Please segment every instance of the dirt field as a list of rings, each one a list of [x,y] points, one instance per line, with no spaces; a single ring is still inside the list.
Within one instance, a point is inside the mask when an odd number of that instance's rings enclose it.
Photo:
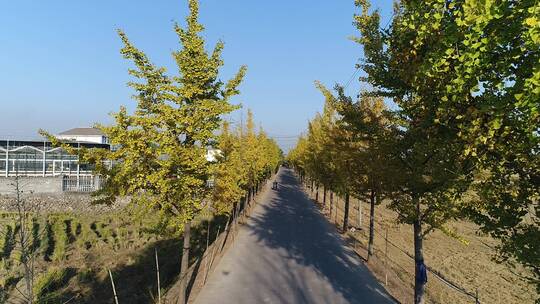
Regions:
[[[472,223],[463,221],[449,224],[467,243],[461,242],[438,231],[432,233],[424,240],[425,258],[427,266],[444,278],[450,285],[433,273],[428,273],[427,295],[429,303],[475,303],[476,293],[481,303],[533,303],[538,296],[534,287],[520,277],[529,274],[526,270],[519,268],[513,269],[504,264],[499,264],[493,261],[497,241],[478,232],[477,226]],[[413,296],[413,277],[414,271],[412,226],[396,224],[396,213],[388,209],[383,204],[375,208],[375,257],[370,260],[368,265],[383,284],[387,282],[387,288],[401,303],[411,303]],[[346,238],[362,257],[366,258],[369,229],[369,203],[361,203],[362,217],[361,225],[359,225],[358,200],[351,199],[349,226],[356,227],[347,232]],[[331,221],[341,228],[343,221],[343,199],[338,199],[338,209],[332,209]],[[324,210],[326,216],[331,217],[328,207],[329,197],[327,195],[327,204]],[[311,194],[307,188],[306,192],[314,199],[315,193]],[[322,202],[322,189],[319,194],[319,202]],[[388,245],[385,241],[386,232],[388,236]],[[457,290],[461,288],[464,292]]]
[[[180,269],[181,239],[177,237],[161,237],[152,231],[153,223],[134,219],[124,211],[119,211],[95,216],[68,213],[52,214],[38,218],[33,222],[33,228],[44,232],[35,238],[36,270],[34,290],[41,303],[63,303],[67,301],[78,303],[113,303],[114,299],[108,272],[110,268],[115,280],[116,289],[119,299],[126,303],[155,303],[157,298],[157,285],[155,259],[155,249],[157,251],[160,263],[160,271],[161,287],[164,292],[175,282]],[[24,290],[21,269],[18,259],[19,252],[13,232],[21,229],[14,222],[15,213],[0,213],[0,296],[0,302],[18,303],[20,296],[17,289]],[[227,218],[201,218],[193,224],[191,261],[202,254],[208,231],[208,221],[212,221],[211,234],[216,234],[217,224],[221,224]]]
[[[32,214],[27,228],[31,233],[30,240],[32,244],[31,251],[36,260],[34,289],[34,294],[41,304],[72,303],[114,303],[114,297],[108,270],[110,270],[114,279],[119,303],[157,303],[157,280],[155,256],[157,250],[160,266],[160,276],[162,303],[176,303],[173,299],[178,293],[178,279],[182,246],[182,238],[162,230],[160,219],[153,214],[140,213],[136,210],[118,208],[118,210],[96,214],[80,212],[68,212],[40,214]],[[238,224],[245,220],[245,216],[251,208],[240,209],[242,216],[232,225],[229,217],[225,215],[200,214],[192,222],[190,261],[190,268],[194,275],[190,275],[188,286],[191,302],[204,283],[204,278],[208,271],[218,263],[220,256],[234,240]],[[0,303],[21,303],[21,291],[25,290],[18,241],[18,232],[21,228],[17,223],[18,215],[14,212],[0,212]],[[250,208],[255,204],[258,196],[249,204]]]

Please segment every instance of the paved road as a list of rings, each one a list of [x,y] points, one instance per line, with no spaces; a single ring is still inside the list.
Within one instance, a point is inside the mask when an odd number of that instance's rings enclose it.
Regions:
[[[297,180],[290,169],[282,169],[277,178],[281,188],[277,191],[269,190],[261,196],[259,204],[254,210],[250,220],[241,228],[234,244],[227,251],[196,300],[195,304],[222,304],[292,303],[394,303],[383,288],[353,252],[344,246],[340,237],[301,190]]]

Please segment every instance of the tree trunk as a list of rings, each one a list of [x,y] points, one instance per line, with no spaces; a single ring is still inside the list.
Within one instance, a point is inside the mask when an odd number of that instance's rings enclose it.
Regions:
[[[349,208],[350,198],[348,191],[345,195],[345,199],[344,214],[343,229],[343,233],[346,233],[348,229],[348,228]]]
[[[187,275],[189,264],[190,241],[191,227],[191,222],[189,221],[184,224],[184,235],[182,256],[181,261],[180,284],[180,294],[178,300],[178,304],[183,304],[187,303],[187,284],[188,280]]]
[[[241,208],[241,204],[237,203],[236,205],[235,203],[236,209],[236,222],[237,224],[240,220],[240,217],[242,209]]]
[[[330,221],[332,218],[333,202],[333,191],[331,191],[330,194]]]
[[[359,229],[362,229],[362,200],[360,199],[358,199],[358,215],[357,222],[358,220],[357,226],[358,224]]]
[[[420,269],[420,265],[423,265],[424,261],[423,256],[423,240],[422,229],[420,219],[420,203],[421,202],[417,201],[417,220],[413,223],[414,237],[414,241],[415,275],[414,298],[414,304],[424,304],[425,282],[422,277],[422,274]]]
[[[233,203],[233,212],[232,216],[233,218],[233,222],[237,217],[238,213],[237,209],[238,211],[238,203]]]
[[[326,200],[327,190],[325,185],[323,185],[323,208],[326,204]]]
[[[311,180],[311,186],[310,187],[311,195],[313,195],[314,186],[314,182],[315,181]]]
[[[374,190],[372,188],[370,195],[370,215],[369,234],[368,251],[368,255],[367,259],[369,262],[369,259],[373,254],[374,232],[374,219],[375,203],[376,195]]]
[[[316,195],[315,200],[318,204],[319,194],[319,185],[317,182],[316,187]]]

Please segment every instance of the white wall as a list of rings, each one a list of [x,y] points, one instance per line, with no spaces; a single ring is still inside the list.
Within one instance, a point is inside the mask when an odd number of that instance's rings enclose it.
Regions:
[[[22,191],[26,192],[27,194],[31,192],[34,193],[62,193],[62,183],[63,177],[59,176],[57,177],[20,177],[19,180],[20,186]],[[0,177],[0,194],[5,195],[11,195],[15,194],[14,184],[15,178],[6,178]]]
[[[106,142],[106,138],[107,137],[98,135],[88,136],[68,135],[61,135],[57,136],[59,139],[70,140],[84,142],[89,142],[103,144],[108,143]]]

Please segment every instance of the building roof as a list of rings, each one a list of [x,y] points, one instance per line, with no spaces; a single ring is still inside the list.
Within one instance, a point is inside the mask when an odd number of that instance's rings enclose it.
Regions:
[[[29,146],[39,148],[41,149],[45,147],[48,149],[54,148],[51,142],[47,141],[48,140],[42,141],[12,140],[6,140],[0,139],[0,150],[4,150],[10,148],[15,148],[25,146]],[[75,148],[79,147],[94,148],[105,148],[109,149],[111,145],[107,144],[85,142],[79,142],[75,141],[63,140],[62,142],[71,146]]]
[[[59,133],[59,135],[66,135],[71,136],[69,135],[76,136],[102,136],[106,135],[99,129],[95,128],[74,128],[69,130]]]

